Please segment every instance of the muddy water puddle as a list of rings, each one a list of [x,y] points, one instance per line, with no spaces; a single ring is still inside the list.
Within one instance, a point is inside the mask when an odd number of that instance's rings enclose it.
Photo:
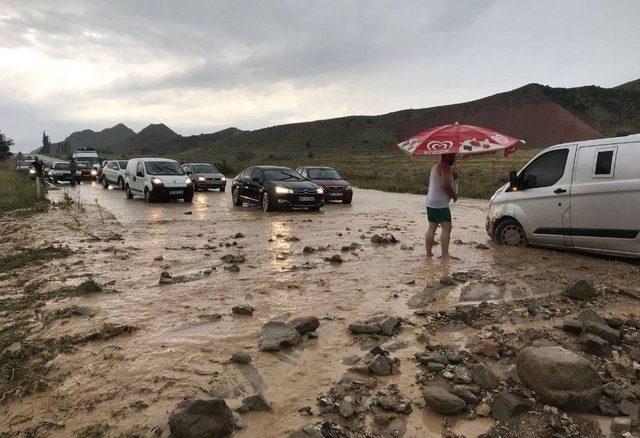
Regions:
[[[0,406],[0,429],[8,429],[8,421],[21,420],[19,428],[45,420],[66,423],[66,427],[48,430],[48,436],[69,436],[75,430],[98,423],[110,424],[109,437],[140,427],[148,434],[154,427],[168,437],[167,415],[182,398],[224,396],[231,407],[238,407],[240,398],[261,391],[274,409],[272,414],[254,412],[242,416],[244,427],[236,437],[281,437],[295,427],[321,420],[319,416],[302,417],[297,410],[308,405],[316,411],[316,399],[336,383],[348,367],[340,362],[348,355],[363,355],[372,346],[358,343],[345,329],[349,323],[383,312],[407,319],[401,333],[384,344],[405,343],[393,355],[401,360],[400,374],[378,379],[378,389],[395,382],[414,404],[414,411],[406,420],[406,437],[440,436],[443,419],[425,408],[415,376],[418,369],[412,355],[422,347],[414,340],[423,323],[406,302],[442,277],[460,274],[454,285],[435,289],[420,306],[432,309],[451,309],[460,304],[507,300],[550,293],[579,276],[624,275],[629,267],[589,257],[530,249],[493,248],[481,251],[475,244],[489,241],[483,229],[486,201],[463,200],[453,206],[454,224],[452,253],[461,259],[448,262],[424,258],[424,197],[356,189],[353,205],[328,205],[319,213],[288,212],[265,213],[252,207],[232,207],[229,193],[197,192],[192,203],[147,204],[141,199],[127,200],[122,192],[90,184],[51,193],[52,199],[60,199],[65,191],[84,207],[84,211],[56,212],[53,218],[78,217],[66,225],[44,219],[33,227],[50,241],[68,244],[80,252],[52,271],[42,271],[42,281],[77,281],[76,276],[90,276],[100,283],[111,283],[117,293],[48,301],[44,310],[51,311],[67,305],[84,305],[96,310],[93,317],[76,317],[50,323],[40,335],[53,339],[90,332],[106,323],[138,326],[136,333],[82,346],[53,359],[50,391]],[[259,353],[256,342],[263,323],[273,319],[284,321],[305,314],[319,317],[318,339],[311,339],[292,349],[275,353]],[[452,430],[474,437],[491,427],[491,420],[454,420]],[[438,342],[464,349],[471,332],[469,327],[438,333]],[[239,350],[252,354],[252,365],[244,367],[228,363],[229,356]],[[369,240],[373,234],[392,233],[400,242],[394,245],[376,245]],[[256,308],[252,316],[232,314],[232,306],[249,305]],[[245,257],[236,270],[220,258],[228,254]],[[177,281],[159,285],[163,271]],[[130,406],[139,399],[149,406],[138,411]],[[342,264],[326,260],[339,254]],[[107,239],[117,233],[121,240]],[[99,240],[85,241],[91,234]],[[307,245],[316,251],[305,252]]]

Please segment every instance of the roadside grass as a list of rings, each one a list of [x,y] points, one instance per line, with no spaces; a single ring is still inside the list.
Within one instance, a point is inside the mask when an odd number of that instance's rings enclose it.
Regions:
[[[10,159],[0,163],[0,216],[8,212],[19,209],[27,209],[27,213],[33,213],[46,210],[47,202],[46,197],[37,198],[35,183],[27,176],[20,173],[15,170]]]
[[[52,260],[54,258],[64,257],[68,256],[70,252],[68,249],[61,247],[48,246],[46,247],[27,249],[0,259],[0,273],[8,272],[12,270],[22,268],[36,263],[40,263]]]
[[[374,189],[392,192],[400,192],[420,194],[426,193],[426,183],[431,168],[440,157],[409,157],[398,151],[393,151],[386,144],[368,149],[355,149],[351,151],[339,148],[310,148],[298,147],[287,150],[280,149],[274,152],[263,151],[259,147],[251,154],[241,154],[215,144],[209,149],[199,149],[182,153],[178,158],[182,161],[206,161],[217,165],[230,179],[244,169],[256,165],[280,165],[295,168],[306,165],[321,165],[335,167],[354,185],[361,188]],[[509,170],[518,170],[537,153],[540,149],[521,149],[507,158],[487,157],[458,161],[456,168],[460,175],[459,190],[461,197],[487,199],[502,185],[508,181]]]

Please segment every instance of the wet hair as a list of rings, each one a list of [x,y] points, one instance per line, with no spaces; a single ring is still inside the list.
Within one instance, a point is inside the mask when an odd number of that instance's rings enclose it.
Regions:
[[[456,156],[456,154],[451,153],[449,154],[445,154],[441,155],[441,161],[451,165],[455,162]]]

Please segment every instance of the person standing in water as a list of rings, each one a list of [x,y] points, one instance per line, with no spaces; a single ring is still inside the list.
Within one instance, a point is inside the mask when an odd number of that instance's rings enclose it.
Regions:
[[[426,252],[427,257],[433,257],[432,249],[434,245],[434,237],[439,224],[442,229],[440,241],[443,259],[450,258],[449,250],[450,236],[452,228],[451,212],[449,206],[450,200],[457,201],[457,194],[455,186],[456,175],[453,170],[453,166],[456,158],[455,154],[446,154],[441,156],[441,161],[431,168],[426,203],[429,226],[425,236]]]

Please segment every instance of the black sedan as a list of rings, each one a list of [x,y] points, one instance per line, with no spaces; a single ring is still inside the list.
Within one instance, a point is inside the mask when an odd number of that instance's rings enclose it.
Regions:
[[[245,202],[255,205],[261,206],[264,211],[269,211],[281,208],[290,209],[300,209],[319,210],[324,204],[324,189],[310,181],[294,170],[285,167],[267,166],[258,166],[246,169],[233,179],[232,186],[232,200],[234,205],[239,206]]]

